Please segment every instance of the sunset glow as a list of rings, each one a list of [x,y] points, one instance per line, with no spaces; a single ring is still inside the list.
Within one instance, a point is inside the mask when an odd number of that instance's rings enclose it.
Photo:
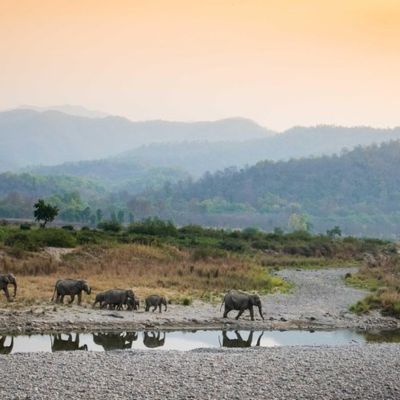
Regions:
[[[208,0],[204,1],[186,0],[117,0],[113,1],[93,0],[0,0],[0,108],[4,109],[26,104],[39,105],[74,104],[126,116],[132,119],[205,120],[236,116],[251,118],[270,128],[283,129],[296,125],[313,125],[320,123],[351,125],[400,126],[400,2],[393,0],[341,0],[337,1],[313,0]]]

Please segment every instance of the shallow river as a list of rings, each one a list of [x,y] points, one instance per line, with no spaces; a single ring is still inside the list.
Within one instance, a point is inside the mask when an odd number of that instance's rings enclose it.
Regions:
[[[319,331],[232,331],[210,330],[200,330],[198,331],[159,331],[153,332],[145,331],[135,332],[87,333],[81,334],[73,333],[34,335],[0,336],[0,354],[7,354],[19,352],[47,352],[80,350],[85,351],[102,351],[140,349],[189,350],[200,348],[213,348],[228,347],[232,348],[257,347],[292,346],[296,345],[317,346],[325,345],[336,346],[351,344],[363,344],[371,342],[400,342],[400,331],[369,333],[347,330]]]

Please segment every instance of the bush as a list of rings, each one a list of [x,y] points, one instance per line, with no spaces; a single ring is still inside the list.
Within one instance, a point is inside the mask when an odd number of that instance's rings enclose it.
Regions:
[[[178,236],[178,230],[175,226],[171,221],[164,221],[157,218],[149,218],[143,221],[131,224],[128,229],[129,233],[142,234],[162,236],[170,236],[174,237]]]
[[[116,221],[105,221],[98,224],[98,228],[103,230],[107,232],[114,232],[116,233],[121,231],[122,229],[122,225]]]
[[[75,236],[71,233],[67,231],[60,229],[53,228],[49,228],[44,230],[43,229],[32,232],[34,233],[33,237],[37,244],[41,247],[62,247],[71,248],[76,246],[76,240]]]
[[[7,246],[19,248],[19,249],[29,251],[38,251],[42,247],[75,247],[76,243],[75,237],[70,233],[61,229],[51,228],[47,229],[43,229],[25,232],[19,232],[11,235],[6,238],[5,243]]]
[[[219,243],[219,247],[225,250],[236,252],[242,252],[249,248],[248,247],[248,246],[245,242],[228,238],[223,240]]]
[[[71,225],[65,225],[61,227],[63,228],[62,229],[69,231],[74,231],[74,227]]]
[[[36,251],[40,248],[36,240],[31,235],[24,232],[18,232],[20,233],[13,234],[7,237],[4,242],[6,246],[28,251]]]
[[[30,230],[31,228],[31,224],[27,223],[24,223],[20,224],[20,229],[23,230]]]

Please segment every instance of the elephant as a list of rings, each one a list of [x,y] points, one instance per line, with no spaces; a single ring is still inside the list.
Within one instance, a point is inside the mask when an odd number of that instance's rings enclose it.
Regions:
[[[124,333],[93,333],[93,340],[95,344],[102,346],[105,351],[123,349],[129,349],[132,347],[132,343],[138,339],[138,332],[126,332]]]
[[[68,338],[63,340],[62,335],[63,334],[58,333],[51,336],[52,338],[51,349],[52,347],[52,352],[61,351],[69,351],[82,350],[87,351],[89,347],[85,344],[81,346],[79,344],[80,341],[79,334],[76,334],[75,339],[74,341],[71,334],[67,334]]]
[[[244,340],[241,335],[239,331],[235,330],[236,338],[233,339],[229,338],[227,334],[228,332],[224,330],[223,332],[222,330],[222,335],[223,339],[222,344],[223,347],[236,348],[238,348],[251,347],[253,339],[253,336],[254,332],[250,330],[247,340]],[[256,345],[258,347],[260,346],[260,342],[263,335],[263,331],[258,338]]]
[[[14,287],[14,291],[13,295],[14,299],[16,297],[17,289],[17,284],[16,279],[14,275],[10,273],[6,274],[1,274],[0,277],[0,290],[3,290],[6,297],[7,301],[11,301],[11,300],[8,289],[8,284],[12,284]]]
[[[154,295],[149,295],[145,300],[145,312],[149,311],[150,307],[154,307],[152,311],[154,312],[157,308],[158,307],[159,307],[159,311],[161,314],[162,310],[162,305],[166,306],[165,307],[165,311],[167,311],[167,301],[165,297],[164,296]]]
[[[63,303],[65,294],[71,297],[69,304],[73,302],[76,294],[78,297],[78,305],[82,304],[81,303],[82,295],[82,291],[85,291],[89,296],[91,292],[91,289],[86,281],[82,280],[65,279],[63,280],[59,280],[56,282],[53,294],[51,301],[54,301]]]
[[[0,354],[9,354],[12,352],[14,344],[14,337],[11,336],[11,340],[9,345],[7,346],[6,347],[5,342],[7,338],[7,336],[0,336]]]
[[[139,309],[140,303],[139,299],[136,296],[134,299],[130,298],[127,299],[126,303],[118,307],[118,309],[123,309],[125,305],[127,306],[127,310],[132,311],[132,310],[136,311]]]
[[[135,296],[133,291],[129,289],[128,290],[124,289],[113,289],[100,293],[96,297],[95,301],[93,305],[94,308],[99,301],[101,309],[105,308],[108,306],[111,308],[120,308],[126,304],[130,301],[135,302]]]
[[[225,308],[223,318],[227,318],[228,313],[233,310],[240,310],[235,320],[238,320],[245,310],[248,309],[250,313],[251,319],[254,322],[254,314],[253,307],[257,306],[261,317],[264,321],[264,317],[262,311],[262,306],[261,301],[259,296],[254,294],[250,294],[243,292],[235,290],[230,290],[224,297],[221,307],[225,304]]]
[[[162,337],[160,331],[156,332],[149,332],[145,331],[144,334],[143,339],[143,343],[146,347],[151,348],[161,347],[164,346],[165,342],[165,336],[166,336],[165,332],[162,332]]]

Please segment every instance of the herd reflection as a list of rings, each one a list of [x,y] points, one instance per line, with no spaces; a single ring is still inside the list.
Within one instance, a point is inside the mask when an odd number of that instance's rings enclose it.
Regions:
[[[215,348],[219,347],[238,348],[296,345],[342,345],[355,343],[380,342],[400,342],[400,331],[380,332],[357,332],[349,330],[323,331],[316,332],[306,331],[262,331],[230,330],[226,331],[200,330],[198,331],[137,331],[115,332],[77,333],[59,333],[47,335],[0,335],[0,355],[21,352],[32,352],[83,351],[101,351],[141,349],[190,350],[200,348]]]
[[[132,348],[133,342],[137,342],[140,337],[144,346],[151,349],[162,347],[165,345],[169,333],[162,331],[145,331],[141,332],[103,332],[90,334],[92,343],[101,347],[104,351],[117,350],[126,350]],[[82,342],[81,335],[77,333],[55,333],[57,334],[44,335],[49,337],[51,345],[51,352],[64,351],[89,351],[88,345]],[[253,343],[254,331],[243,333],[236,331],[229,332],[225,331],[219,331],[219,345],[222,347],[230,347],[234,348],[243,347],[260,346],[261,337],[263,336],[263,331],[259,334],[255,343]],[[13,351],[14,345],[14,336],[0,336],[0,354],[9,354]],[[248,336],[243,339],[242,334]],[[88,334],[83,334],[86,336],[86,342]]]

